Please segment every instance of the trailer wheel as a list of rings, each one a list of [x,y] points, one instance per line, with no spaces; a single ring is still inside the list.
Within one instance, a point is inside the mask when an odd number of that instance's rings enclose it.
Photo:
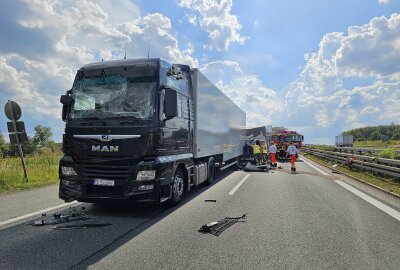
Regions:
[[[210,157],[208,161],[207,168],[208,176],[206,181],[206,185],[210,185],[214,182],[215,176],[215,165],[214,158],[212,157]]]
[[[184,191],[184,177],[181,169],[178,168],[176,171],[172,185],[172,195],[170,200],[170,204],[173,206],[178,204],[182,199]]]

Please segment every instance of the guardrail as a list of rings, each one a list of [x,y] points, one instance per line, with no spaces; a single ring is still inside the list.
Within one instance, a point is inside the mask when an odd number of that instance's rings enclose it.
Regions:
[[[302,150],[304,152],[309,153],[322,158],[334,161],[341,164],[348,165],[351,158],[353,158],[351,161],[353,167],[382,174],[396,178],[400,178],[400,160],[388,159],[374,157],[361,155],[329,151],[320,150],[307,147],[303,147]]]
[[[384,150],[385,149],[373,148],[363,148],[345,147],[335,147],[336,150],[340,152],[351,153],[356,153],[360,154],[367,153],[378,153]],[[400,150],[395,150],[396,153],[400,155]]]

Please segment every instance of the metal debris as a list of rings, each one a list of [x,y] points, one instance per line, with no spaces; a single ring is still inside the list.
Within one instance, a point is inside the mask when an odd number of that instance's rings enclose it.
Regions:
[[[340,174],[340,171],[336,170],[336,168],[338,165],[339,164],[335,164],[333,165],[332,166],[332,173]]]
[[[55,213],[51,216],[47,216],[47,214],[42,214],[42,218],[40,220],[34,221],[30,225],[36,226],[53,225],[70,222],[77,221],[81,221],[89,219],[89,217],[85,213],[83,206],[81,211],[76,211],[78,210],[74,208],[70,208],[68,213]]]
[[[212,199],[206,199],[205,202],[215,202],[218,200]]]
[[[202,233],[207,234],[207,233],[212,234],[218,237],[221,233],[234,224],[238,222],[245,222],[246,218],[247,218],[247,214],[244,214],[240,217],[227,217],[216,222],[212,222],[205,225],[202,225],[198,231]]]
[[[79,224],[65,225],[61,225],[52,227],[53,230],[62,230],[77,229],[94,228],[104,227],[106,226],[113,225],[109,223],[88,223],[86,224]]]

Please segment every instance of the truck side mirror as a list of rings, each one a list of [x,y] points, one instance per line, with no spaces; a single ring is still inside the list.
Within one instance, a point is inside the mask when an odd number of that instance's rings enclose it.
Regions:
[[[61,95],[60,99],[60,103],[64,104],[62,105],[67,105],[67,106],[71,104],[72,103],[72,99],[71,95],[67,94],[63,95]]]
[[[63,105],[62,110],[62,119],[65,123],[67,116],[68,106],[72,103],[72,99],[71,95],[67,94],[63,95],[61,95],[60,99],[60,103],[64,104]]]
[[[177,116],[178,116],[177,105],[177,91],[174,90],[170,88],[165,88],[164,110],[164,114],[166,118],[165,120],[171,119]]]

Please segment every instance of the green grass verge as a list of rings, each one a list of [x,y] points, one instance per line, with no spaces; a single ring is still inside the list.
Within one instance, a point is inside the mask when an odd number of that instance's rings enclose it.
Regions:
[[[25,182],[21,161],[19,157],[14,157],[0,158],[0,194],[16,191],[40,187],[58,183],[58,166],[59,160],[62,154],[60,150],[52,151],[47,149],[33,156],[25,157],[25,162],[28,178],[28,182]]]
[[[396,194],[400,195],[400,181],[393,178],[389,178],[382,176],[369,172],[357,170],[350,170],[345,166],[339,164],[336,168],[336,170],[354,177],[374,185]],[[312,160],[319,162],[330,167],[335,163],[310,154],[306,154],[305,157]]]
[[[368,147],[381,148],[400,148],[400,141],[396,140],[392,140],[385,142],[383,142],[379,140],[380,141],[355,141],[353,145],[353,147],[358,148]]]

